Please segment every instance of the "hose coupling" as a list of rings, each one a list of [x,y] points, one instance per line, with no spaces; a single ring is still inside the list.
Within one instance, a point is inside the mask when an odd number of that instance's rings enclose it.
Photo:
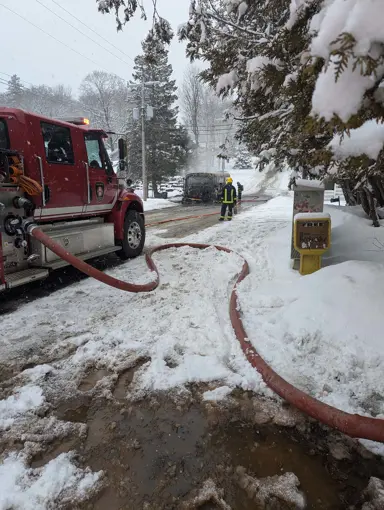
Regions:
[[[38,227],[34,220],[30,218],[25,218],[22,223],[22,227],[24,231],[25,232],[30,235],[32,235],[33,230]]]

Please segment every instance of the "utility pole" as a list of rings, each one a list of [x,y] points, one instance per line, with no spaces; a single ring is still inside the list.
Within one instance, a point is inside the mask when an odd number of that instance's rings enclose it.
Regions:
[[[145,105],[145,86],[144,75],[142,79],[141,102],[141,112],[142,134],[142,172],[143,194],[143,200],[146,201],[148,197],[148,188],[146,166],[146,152],[145,129],[146,110]]]
[[[142,146],[142,171],[143,193],[143,199],[145,202],[148,198],[148,188],[146,162],[146,151],[145,128],[145,122],[147,118],[149,119],[153,117],[153,109],[151,106],[147,106],[145,102],[145,87],[147,87],[163,83],[159,81],[148,81],[146,82],[143,75],[141,84],[128,83],[128,88],[134,88],[141,87],[141,111],[139,115],[139,108],[134,108],[134,119],[138,121],[141,116],[141,124]],[[136,117],[135,111],[138,115]]]

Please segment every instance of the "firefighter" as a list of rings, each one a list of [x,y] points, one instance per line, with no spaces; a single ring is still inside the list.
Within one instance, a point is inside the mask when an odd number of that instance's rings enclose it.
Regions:
[[[226,184],[223,189],[221,198],[222,202],[221,211],[221,215],[218,221],[225,221],[226,212],[228,206],[228,221],[232,221],[233,209],[236,204],[237,197],[236,193],[236,189],[233,185],[233,180],[230,176],[226,181]]]
[[[243,185],[239,182],[237,182],[237,190],[238,194],[237,196],[238,202],[240,202],[242,198],[242,193],[244,189]]]

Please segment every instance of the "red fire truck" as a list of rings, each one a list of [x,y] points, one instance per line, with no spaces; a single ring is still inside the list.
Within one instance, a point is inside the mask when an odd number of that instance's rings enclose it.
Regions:
[[[143,201],[115,173],[103,141],[109,136],[104,131],[90,127],[87,119],[54,120],[20,110],[0,107],[0,291],[47,277],[50,271],[68,264],[27,233],[26,223],[32,221],[68,252],[83,260],[100,256],[115,251],[123,259],[137,257],[142,251],[145,240]],[[126,147],[120,140],[120,157],[123,161]]]

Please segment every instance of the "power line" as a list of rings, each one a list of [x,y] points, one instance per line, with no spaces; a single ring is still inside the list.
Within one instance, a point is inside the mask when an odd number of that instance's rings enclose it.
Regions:
[[[109,41],[101,35],[95,30],[86,24],[81,20],[74,15],[69,11],[62,6],[57,2],[55,0],[51,0],[51,2],[52,2],[64,11],[69,15],[75,19],[89,30],[95,34],[100,38],[129,59],[133,62],[135,61],[131,58],[131,57]]]
[[[49,33],[40,27],[21,15],[10,8],[2,4],[0,4],[0,6],[17,16],[40,31],[46,35],[50,37],[81,57],[86,59],[93,63],[95,65],[102,69],[106,72],[109,73],[109,71],[99,65],[99,64],[88,57],[79,52]],[[121,79],[122,79],[119,75],[114,75],[117,76]],[[114,74],[116,73],[111,73]]]
[[[93,39],[85,33],[80,30],[61,16],[55,12],[39,0],[35,0],[36,2],[42,6],[47,10],[63,21],[75,30],[82,35],[86,37],[95,44],[112,55],[113,56],[118,59],[122,62],[127,65],[131,65],[128,62],[123,59],[98,42]]]

